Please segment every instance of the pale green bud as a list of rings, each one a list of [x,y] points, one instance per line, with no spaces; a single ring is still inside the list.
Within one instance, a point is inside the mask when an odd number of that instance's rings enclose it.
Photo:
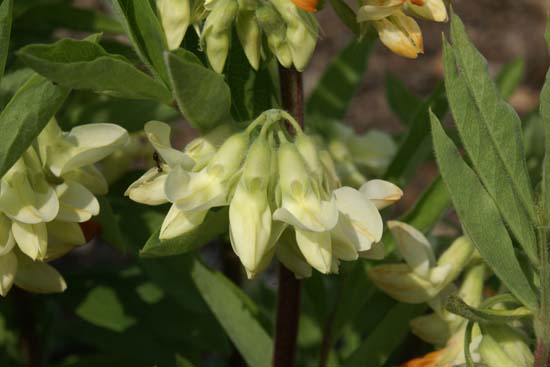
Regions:
[[[300,71],[303,71],[309,62],[316,45],[318,36],[318,23],[312,15],[296,7],[291,1],[283,0],[272,0],[271,2],[277,10],[287,25],[286,34],[286,41],[290,48],[293,63],[295,68]]]
[[[177,237],[185,234],[197,228],[204,220],[209,210],[186,211],[186,212],[178,210],[177,205],[172,205],[162,224],[159,236],[159,240],[165,240]]]
[[[484,362],[490,367],[517,366],[532,366],[534,358],[532,353],[524,340],[523,335],[511,327],[505,324],[482,324],[480,327],[483,335],[479,347],[479,351]]]
[[[253,276],[266,266],[267,259],[265,255],[269,252],[273,253],[269,247],[271,234],[272,220],[267,193],[270,175],[271,149],[263,137],[259,137],[252,145],[248,153],[241,178],[230,204],[229,212],[230,224],[230,238],[235,252],[239,257],[249,276]]]
[[[445,281],[446,285],[455,280],[470,260],[474,252],[474,248],[472,242],[467,237],[463,236],[455,240],[443,254],[439,258],[437,262],[437,267],[449,267],[450,270]]]
[[[261,45],[261,33],[260,28],[256,19],[256,1],[241,1],[239,5],[239,11],[236,20],[236,24],[237,34],[241,43],[246,56],[250,64],[255,70],[259,70]]]
[[[203,168],[215,154],[218,149],[234,132],[233,127],[229,124],[223,124],[213,129],[203,136],[196,138],[186,145],[184,152],[189,157],[195,162],[192,170],[197,171]]]
[[[451,325],[439,315],[435,313],[431,313],[431,314],[419,316],[411,320],[410,323],[412,333],[428,343],[438,346],[444,345],[452,334]]]
[[[367,180],[356,167],[352,159],[351,153],[346,145],[345,141],[335,137],[330,140],[328,146],[329,151],[336,163],[336,168],[339,176],[343,183],[355,187],[363,185]]]
[[[149,205],[160,205],[168,202],[164,190],[167,175],[170,170],[169,165],[163,164],[160,169],[156,167],[152,168],[129,186],[125,193],[130,199],[136,202]]]
[[[260,3],[256,11],[256,20],[266,36],[270,50],[277,58],[280,64],[287,68],[292,66],[292,55],[290,47],[287,43],[286,36],[287,27],[284,20],[274,7],[269,3]]]
[[[370,180],[362,185],[359,191],[365,195],[378,209],[383,209],[401,199],[403,192],[400,188],[393,184],[387,181],[381,180],[375,179],[377,180]]]
[[[238,9],[238,4],[236,0],[217,0],[214,4],[211,12],[207,17],[201,39],[206,45],[206,53],[209,61],[215,72],[222,73],[228,55],[231,39],[231,27],[237,15]]]
[[[294,143],[300,154],[304,160],[307,166],[316,179],[321,179],[323,175],[323,167],[319,155],[318,149],[314,139],[311,137],[303,133],[301,133],[296,136]]]
[[[187,29],[191,21],[191,11],[190,0],[156,0],[157,13],[158,13],[167,41],[168,46],[170,50],[179,48],[184,37]]]

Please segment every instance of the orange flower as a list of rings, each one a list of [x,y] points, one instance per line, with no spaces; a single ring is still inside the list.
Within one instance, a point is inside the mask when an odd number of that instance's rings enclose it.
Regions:
[[[400,367],[435,367],[438,360],[442,352],[442,350],[438,350],[433,352],[432,352],[425,355],[421,357],[410,360],[402,364]]]
[[[317,10],[318,0],[292,0],[293,3],[299,8],[305,11],[310,12],[314,12]]]

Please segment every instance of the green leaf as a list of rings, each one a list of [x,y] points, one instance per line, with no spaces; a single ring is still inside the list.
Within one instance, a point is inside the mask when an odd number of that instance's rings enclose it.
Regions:
[[[101,225],[101,238],[121,251],[126,252],[126,240],[119,226],[119,219],[114,212],[107,197],[99,197],[98,200],[100,204],[100,212],[97,218],[98,221]]]
[[[231,120],[230,112],[231,104],[231,96],[229,87],[225,82],[222,76],[203,66],[198,60],[195,55],[188,51],[182,49],[177,52],[171,52],[166,54],[166,62],[168,66],[171,84],[176,100],[181,111],[187,120],[195,127],[204,132]]]
[[[496,309],[483,308],[477,309],[466,304],[463,300],[456,296],[450,296],[446,303],[445,308],[451,312],[469,320],[480,323],[505,323],[533,316],[533,312],[524,307],[520,307],[513,309]]]
[[[434,110],[438,117],[442,118],[448,112],[448,105],[445,96],[445,88],[441,83],[434,91],[427,100],[419,106],[410,122],[410,128],[405,138],[401,143],[397,152],[385,175],[385,179],[391,181],[396,182],[400,180],[406,183],[411,176],[417,171],[418,166],[431,156],[432,152],[432,148],[430,136],[429,113],[430,109]]]
[[[514,92],[520,84],[524,76],[525,70],[525,63],[523,59],[518,58],[504,65],[496,79],[496,84],[503,98],[507,99],[512,96]]]
[[[192,264],[191,275],[202,296],[230,338],[249,366],[265,367],[270,366],[272,361],[272,339],[257,320],[259,311],[252,301],[235,285],[220,273],[212,270],[197,260]]]
[[[19,89],[0,115],[0,177],[2,177],[6,172],[17,160],[30,145],[43,128],[54,115],[67,97],[69,90],[63,87],[56,86],[42,77],[35,75]]]
[[[390,108],[401,120],[405,125],[409,125],[413,119],[422,102],[422,100],[413,94],[404,83],[393,74],[388,72],[386,75],[386,98]]]
[[[359,42],[354,39],[331,63],[327,68],[312,93],[306,105],[306,113],[310,115],[319,115],[325,118],[343,119],[351,100],[362,82],[363,76],[367,68],[369,58],[375,43],[373,39],[367,39]]]
[[[542,192],[542,200],[545,220],[547,226],[550,222],[550,70],[546,76],[546,81],[542,90],[540,98],[540,116],[542,117],[545,134],[545,153],[543,163],[541,190]]]
[[[458,130],[472,164],[514,235],[533,262],[537,263],[536,240],[532,225],[535,217],[532,191],[524,153],[521,122],[514,110],[503,99],[489,75],[486,62],[469,40],[465,32],[464,27],[458,16],[453,15],[451,22],[453,46],[445,42],[444,48],[445,82],[448,98]]]
[[[359,26],[356,15],[352,8],[343,0],[330,0],[331,5],[335,12],[343,23],[358,36],[360,32]]]
[[[64,39],[50,45],[30,45],[21,49],[18,54],[22,61],[42,75],[62,85],[76,89],[88,89],[119,97],[157,100],[169,105],[172,100],[171,94],[165,86],[138,69],[121,56],[109,54],[98,44],[85,40]]]
[[[342,366],[347,367],[384,366],[392,352],[395,349],[400,345],[409,332],[409,321],[426,311],[427,306],[423,304],[413,305],[409,304],[397,303],[378,324],[374,330],[368,334],[366,339],[362,342],[360,346]]]
[[[13,0],[2,0],[0,7],[0,82],[1,80],[5,69],[9,48],[9,43],[11,31],[12,20],[13,4]]]
[[[145,0],[141,1],[127,0],[112,0],[113,6],[121,22],[137,53],[150,70],[168,85],[168,75],[164,61],[163,53],[168,50],[167,42],[160,23],[151,5],[150,1]]]
[[[153,234],[140,252],[140,256],[145,257],[157,257],[178,255],[195,250],[228,231],[228,212],[227,207],[217,211],[210,211],[202,224],[190,232],[175,238],[161,241],[159,238],[160,229]]]
[[[485,189],[473,170],[464,162],[454,144],[445,133],[436,116],[431,113],[432,131],[435,151],[438,164],[443,178],[448,188],[455,207],[466,234],[468,235],[485,261],[508,288],[524,305],[533,310],[538,307],[537,298],[515,255],[514,247],[494,201]]]

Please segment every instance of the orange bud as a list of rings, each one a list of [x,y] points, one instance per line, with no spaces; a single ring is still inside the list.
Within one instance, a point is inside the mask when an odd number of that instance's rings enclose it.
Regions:
[[[305,11],[310,12],[316,12],[318,3],[318,0],[292,0],[293,3],[299,8]]]

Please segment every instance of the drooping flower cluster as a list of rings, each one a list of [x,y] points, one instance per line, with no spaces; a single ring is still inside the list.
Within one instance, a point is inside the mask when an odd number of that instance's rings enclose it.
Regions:
[[[443,0],[364,0],[362,5],[359,9],[357,15],[357,20],[364,25],[372,24],[376,30],[382,43],[395,53],[401,56],[411,58],[415,58],[424,51],[422,33],[416,21],[412,16],[416,16],[421,18],[438,22],[443,22],[447,21],[448,17],[447,11]]]
[[[230,47],[234,28],[249,63],[255,70],[259,68],[261,59],[272,53],[284,67],[293,67],[301,71],[307,66],[316,45],[319,31],[317,20],[307,11],[314,11],[310,2],[300,2],[296,4],[289,0],[211,0],[201,1],[181,0],[177,1],[157,0],[157,6],[170,48],[178,48],[189,25],[194,23],[200,35],[201,44],[213,69],[219,73],[223,71]]]
[[[0,180],[0,295],[5,296],[14,284],[28,291],[46,293],[63,291],[66,285],[61,275],[51,266],[46,263],[62,256],[75,247],[85,243],[85,239],[79,225],[99,213],[99,204],[94,195],[105,194],[108,188],[105,180],[99,171],[93,164],[105,157],[117,148],[125,144],[127,140],[127,132],[116,125],[108,124],[94,124],[79,126],[66,133],[59,128],[56,121],[51,120],[36,140]]]
[[[310,276],[312,267],[323,273],[337,273],[340,260],[356,260],[360,255],[373,258],[383,256],[383,249],[380,244],[383,228],[382,220],[378,210],[391,204],[402,196],[402,191],[391,183],[380,180],[367,181],[359,190],[341,185],[329,153],[317,145],[315,139],[304,133],[293,119],[284,111],[270,109],[249,125],[246,131],[234,132],[227,126],[221,126],[204,136],[193,141],[182,151],[172,148],[169,141],[170,127],[164,123],[153,121],[145,125],[146,135],[164,161],[161,166],[150,170],[128,188],[127,195],[135,201],[152,205],[170,202],[172,206],[161,227],[160,240],[182,235],[198,227],[213,207],[229,206],[230,237],[233,248],[246,270],[249,277],[253,277],[267,267],[274,255],[300,278]],[[282,124],[286,120],[295,126],[296,137],[290,137]]]

